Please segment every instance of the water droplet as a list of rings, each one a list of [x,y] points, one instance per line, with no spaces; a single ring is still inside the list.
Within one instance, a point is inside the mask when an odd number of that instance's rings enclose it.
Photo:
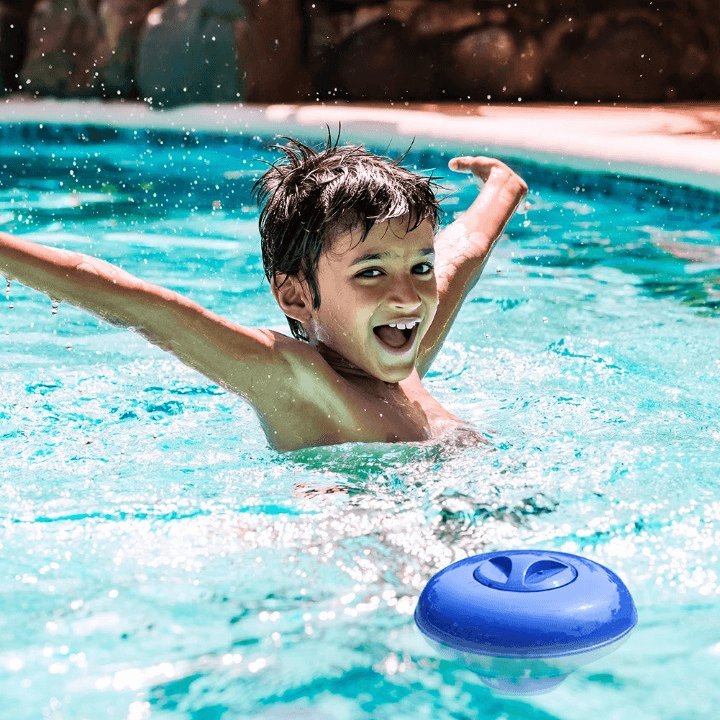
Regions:
[[[11,282],[8,278],[6,281],[6,288],[5,292],[6,300],[9,300]]]
[[[523,200],[521,204],[518,209],[518,214],[523,218],[522,222],[522,226],[526,228],[530,226],[531,222],[528,218],[528,211],[530,206],[526,200]]]
[[[51,313],[53,316],[57,315],[59,304],[60,306],[60,301],[55,300],[53,299],[51,303]]]

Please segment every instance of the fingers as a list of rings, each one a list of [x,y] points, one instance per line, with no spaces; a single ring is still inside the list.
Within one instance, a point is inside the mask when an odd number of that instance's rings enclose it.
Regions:
[[[497,159],[484,156],[461,156],[450,159],[449,163],[449,168],[462,172],[470,172],[477,168],[485,168],[501,164]]]
[[[473,162],[474,158],[469,156],[462,156],[453,158],[449,162],[449,168],[455,171],[460,172],[472,172]]]
[[[471,173],[481,180],[486,180],[493,168],[503,167],[501,162],[494,158],[482,156],[460,156],[450,160],[448,165],[451,170],[458,172]]]
[[[527,184],[510,168],[498,159],[484,156],[460,156],[451,159],[448,164],[450,169],[457,172],[471,173],[476,184],[484,193],[489,186],[498,191],[501,187],[504,194],[509,195],[517,201],[513,207],[517,205],[527,193],[528,189]]]

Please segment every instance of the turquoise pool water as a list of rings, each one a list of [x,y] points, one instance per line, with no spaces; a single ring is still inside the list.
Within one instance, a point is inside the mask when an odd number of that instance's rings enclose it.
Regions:
[[[268,449],[249,408],[140,338],[63,304],[54,313],[48,298],[13,283],[0,302],[0,564],[0,716],[11,718],[330,718],[334,720],[422,718],[713,718],[720,702],[720,199],[710,194],[653,183],[566,172],[525,162],[514,164],[530,181],[529,211],[512,221],[427,380],[431,390],[449,409],[487,431],[489,448],[456,450],[432,446],[338,446],[282,455]],[[267,155],[260,138],[6,125],[0,128],[0,221],[4,230],[105,258],[247,325],[286,327],[263,279],[250,188]],[[543,547],[583,554],[616,570],[633,592],[641,621],[621,650],[576,672],[553,693],[522,699],[496,696],[465,668],[438,659],[417,633],[411,616],[418,594],[433,572],[468,554],[513,547]],[[464,178],[444,172],[450,148],[412,154],[407,163],[445,175],[447,217],[464,207],[474,192]]]

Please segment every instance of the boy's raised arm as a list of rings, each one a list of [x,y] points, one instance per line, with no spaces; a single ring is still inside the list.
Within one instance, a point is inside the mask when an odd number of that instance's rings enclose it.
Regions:
[[[471,173],[485,184],[478,196],[464,213],[454,222],[438,234],[435,239],[435,270],[437,281],[439,300],[438,308],[432,324],[423,338],[420,348],[416,368],[420,377],[424,376],[441,347],[464,300],[479,278],[495,243],[527,192],[527,185],[519,176],[499,160],[482,156],[453,158],[448,165],[454,171]]]
[[[176,292],[148,283],[105,261],[78,253],[42,245],[0,233],[0,274],[47,294],[54,300],[67,302],[85,309],[112,324],[133,329],[151,342],[172,353],[222,386],[253,401],[260,400],[269,381],[284,377],[287,373],[274,371],[282,362],[282,342],[291,340],[273,332],[239,326],[213,313]]]

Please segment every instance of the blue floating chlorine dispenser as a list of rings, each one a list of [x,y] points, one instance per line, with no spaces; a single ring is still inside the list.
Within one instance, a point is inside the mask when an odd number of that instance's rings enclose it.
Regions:
[[[415,612],[415,622],[429,643],[446,659],[464,661],[487,686],[506,694],[535,694],[550,691],[577,668],[612,652],[624,641],[637,622],[637,613],[630,593],[618,576],[604,566],[582,557],[562,552],[531,550],[509,550],[478,555],[455,562],[433,576],[422,591]]]

